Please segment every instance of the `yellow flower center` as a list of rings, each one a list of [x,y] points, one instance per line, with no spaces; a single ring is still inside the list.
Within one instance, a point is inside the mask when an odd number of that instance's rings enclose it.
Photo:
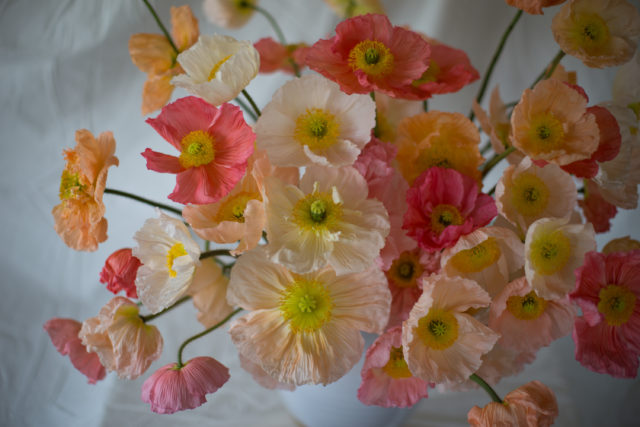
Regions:
[[[282,291],[280,302],[280,310],[283,316],[288,322],[290,327],[293,332],[313,332],[320,328],[331,319],[331,315],[334,305],[327,289],[321,282],[310,280],[299,279],[291,283],[287,288]]]
[[[340,132],[340,126],[334,115],[325,110],[317,108],[308,109],[297,118],[294,133],[294,138],[302,145],[306,145],[312,150],[325,149],[335,144]]]
[[[215,156],[214,143],[214,139],[208,132],[201,130],[197,130],[191,132],[182,138],[181,142],[182,150],[179,159],[181,165],[185,168],[195,167],[207,164],[214,160]]]
[[[570,37],[575,47],[583,49],[593,54],[602,50],[606,47],[610,39],[610,33],[606,21],[599,15],[594,13],[592,14],[579,14],[574,17],[573,25],[570,32]]]
[[[360,42],[352,48],[349,54],[348,62],[352,69],[357,70],[361,70],[368,75],[379,77],[383,77],[391,73],[394,67],[394,57],[388,47],[381,42],[373,40],[366,40]]]
[[[59,197],[61,201],[73,198],[77,198],[83,194],[85,187],[80,181],[80,177],[78,173],[72,173],[65,168],[62,173],[59,191]]]
[[[417,279],[423,274],[424,269],[420,263],[418,255],[412,251],[404,251],[398,258],[393,261],[391,266],[387,272],[385,273],[388,279],[393,281],[398,287],[405,288],[417,288]]]
[[[451,225],[461,225],[464,221],[459,211],[455,206],[446,204],[440,204],[434,208],[431,214],[431,227],[438,235],[447,227]]]
[[[465,274],[479,272],[492,265],[500,258],[501,252],[500,248],[495,238],[490,237],[483,242],[469,249],[463,250],[455,254],[450,260],[450,262],[455,269],[460,272]]]
[[[534,154],[546,153],[558,149],[562,144],[565,136],[562,122],[555,117],[552,113],[547,112],[537,115],[531,119],[528,134],[528,140],[524,143],[526,151]]]
[[[557,230],[552,232],[540,235],[534,239],[531,245],[530,260],[536,272],[543,275],[551,275],[561,270],[566,265],[570,258],[572,250],[569,238],[560,230]]]
[[[533,173],[522,173],[513,180],[511,188],[511,202],[517,211],[524,216],[531,217],[540,217],[547,207],[549,199],[549,190],[544,181]]]
[[[257,200],[262,201],[261,195],[259,193],[249,192],[241,192],[225,200],[221,205],[216,216],[216,222],[229,221],[244,223],[245,221],[244,214],[247,204],[251,200]]]
[[[209,81],[213,80],[216,76],[217,73],[223,64],[229,59],[233,56],[232,54],[225,57],[216,63],[211,70],[208,77],[208,81]]]
[[[628,108],[630,108],[634,113],[637,119],[640,120],[640,102],[634,102],[636,103],[632,103],[628,104]]]
[[[419,79],[413,81],[412,84],[414,87],[418,87],[424,84],[424,83],[433,82],[437,81],[438,76],[441,70],[439,66],[435,61],[431,59],[429,65],[429,66]]]
[[[455,342],[458,337],[458,322],[454,315],[450,312],[439,309],[431,308],[426,316],[419,319],[416,334],[423,342],[427,346],[435,350],[443,350],[450,347]]]
[[[515,317],[522,320],[533,320],[539,317],[545,310],[547,303],[547,301],[542,298],[538,297],[536,291],[532,291],[524,296],[520,296],[514,295],[509,297],[507,301],[507,310]]]
[[[636,303],[636,295],[630,290],[621,286],[611,284],[599,290],[599,301],[597,305],[598,311],[603,314],[607,323],[612,326],[619,326],[627,322],[633,313]]]
[[[173,245],[167,252],[166,259],[166,263],[170,278],[176,277],[177,273],[173,268],[174,262],[176,258],[183,256],[188,255],[182,243],[178,242]]]
[[[342,204],[334,202],[330,193],[317,191],[317,184],[314,192],[299,200],[294,207],[292,215],[293,221],[300,229],[308,231],[311,230],[317,233],[331,229],[335,226],[342,216]]]
[[[410,378],[413,376],[409,370],[406,361],[404,360],[402,347],[394,347],[392,346],[390,350],[390,355],[388,361],[382,369],[386,374],[395,379],[406,378]]]

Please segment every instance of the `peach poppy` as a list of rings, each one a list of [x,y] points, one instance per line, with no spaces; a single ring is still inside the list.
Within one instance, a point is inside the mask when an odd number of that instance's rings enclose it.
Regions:
[[[532,381],[508,393],[504,398],[503,403],[491,402],[483,408],[475,406],[468,412],[468,421],[471,426],[476,427],[510,426],[533,427],[547,427],[553,424],[559,412],[556,398],[552,390],[539,381]]]
[[[229,306],[226,301],[226,295],[228,284],[228,278],[224,275],[221,267],[217,264],[213,258],[204,258],[196,268],[194,273],[193,280],[186,293],[191,295],[194,307],[198,310],[197,319],[205,328],[209,328],[221,321],[233,311],[233,307]]]
[[[388,214],[380,201],[368,197],[367,183],[353,167],[331,168],[316,166],[308,166],[299,186],[286,185],[276,178],[267,179],[266,194],[267,234],[269,241],[267,248],[271,259],[298,273],[306,273],[329,265],[339,274],[362,271],[372,266],[384,243],[390,227]]]
[[[160,34],[133,34],[129,40],[129,53],[133,62],[139,69],[147,74],[147,79],[143,87],[142,100],[142,114],[145,115],[161,108],[170,100],[174,87],[171,83],[171,78],[184,72],[176,61],[177,54],[188,48],[196,42],[199,33],[198,22],[188,5],[170,8],[172,29],[171,38],[179,52],[175,51],[165,36]]]
[[[276,91],[271,100],[264,108],[255,126],[257,148],[267,151],[271,163],[278,166],[308,166],[314,164],[325,166],[346,166],[352,164],[371,137],[371,131],[375,124],[375,103],[366,95],[348,95],[342,92],[337,84],[316,74],[310,74],[291,80]]]
[[[114,156],[115,150],[115,141],[111,132],[102,132],[97,139],[86,129],[75,131],[76,147],[64,151],[66,162],[61,178],[59,196],[61,202],[52,209],[55,229],[66,245],[76,250],[93,251],[97,250],[99,244],[107,239],[107,221],[104,217],[105,207],[102,201],[109,167],[118,165],[118,158]]]
[[[210,22],[221,27],[230,29],[243,27],[253,15],[255,8],[259,0],[204,0],[203,5],[203,9],[208,20]]]
[[[576,312],[568,297],[556,300],[549,300],[539,297],[527,282],[525,277],[521,277],[508,284],[499,295],[493,299],[490,309],[489,327],[501,335],[498,344],[518,351],[536,353],[541,347],[550,345],[553,341],[569,334],[571,330]]]
[[[296,387],[295,385],[286,383],[279,382],[265,372],[259,364],[252,361],[240,353],[238,355],[240,366],[246,371],[250,373],[255,381],[263,387],[271,390],[275,389],[293,391]]]
[[[625,0],[569,0],[554,17],[551,28],[556,41],[564,52],[579,59],[587,66],[600,68],[624,64],[631,59],[636,49],[637,39],[640,35],[640,13],[632,4]]]
[[[169,414],[188,409],[193,409],[200,406],[206,402],[206,395],[215,392],[230,379],[229,369],[213,358],[205,356],[200,356],[187,361],[183,366],[179,366],[175,363],[168,364],[160,368],[145,381],[142,386],[141,398],[143,402],[150,404],[153,412],[161,414]]]
[[[74,319],[52,318],[43,325],[57,351],[63,355],[68,355],[71,362],[76,369],[86,376],[90,384],[94,384],[106,376],[106,371],[99,358],[95,352],[88,352],[86,347],[82,343],[78,335],[80,331],[82,324]]]
[[[557,5],[562,3],[566,0],[506,0],[506,3],[511,6],[518,8],[530,14],[543,14],[542,8]]]
[[[398,148],[397,160],[399,169],[406,180],[411,185],[419,175],[431,167],[451,168],[481,183],[481,173],[479,168],[483,160],[478,147],[480,136],[476,127],[470,120],[460,113],[452,113],[436,111],[431,111],[404,119],[398,127],[398,135],[396,141]]]
[[[359,400],[366,405],[375,405],[385,407],[410,407],[423,398],[427,398],[428,383],[412,375],[403,356],[402,343],[402,328],[398,326],[389,330],[375,340],[373,344],[367,350],[364,363],[361,372],[362,381],[357,394]]]
[[[602,252],[603,254],[607,254],[619,252],[629,252],[635,250],[640,249],[640,242],[636,240],[632,239],[628,236],[623,237],[614,239],[610,241],[603,247]]]
[[[78,335],[87,351],[97,353],[101,363],[108,371],[115,371],[120,378],[135,379],[145,372],[148,368],[162,353],[163,341],[159,331],[155,326],[145,324],[139,315],[138,305],[123,297],[115,297],[102,308],[97,316],[84,321]]]
[[[419,114],[423,111],[422,103],[418,101],[394,98],[383,93],[379,92],[375,94],[376,112],[376,124],[373,132],[375,137],[384,142],[393,143],[396,141],[397,131],[398,126],[403,119]]]
[[[260,64],[259,73],[271,73],[277,71],[282,71],[291,74],[295,73],[294,63],[299,70],[304,66],[307,46],[305,43],[282,45],[269,36],[261,39],[254,43],[254,47],[258,52],[260,56]]]
[[[587,100],[580,89],[575,89],[564,83],[553,79],[547,79],[538,83],[533,89],[525,89],[519,102],[514,108],[511,118],[511,122],[514,146],[534,160],[542,160],[562,166],[580,160],[588,159],[597,150],[600,134],[595,115],[588,112],[586,108]]]
[[[555,219],[551,218],[543,218],[536,221],[529,227],[525,241],[525,272],[527,281],[540,297],[547,299],[556,299],[564,297],[574,288],[575,282],[574,270],[583,264],[585,254],[596,249],[595,235],[592,224],[572,224],[569,217]]]
[[[141,263],[139,259],[132,255],[132,248],[122,248],[111,254],[107,259],[103,268],[100,273],[100,282],[107,285],[107,289],[113,293],[116,294],[122,290],[126,292],[127,297],[132,298],[137,298],[137,294],[135,286],[135,279]]]
[[[251,129],[244,120],[242,112],[237,106],[225,104],[217,108],[194,96],[189,96],[178,100],[164,107],[156,119],[150,118],[146,121],[168,142],[181,153],[179,157],[163,154],[147,148],[142,154],[147,161],[147,168],[156,172],[177,174],[175,190],[167,197],[179,203],[207,204],[216,202],[229,193],[244,174],[247,166],[247,160],[253,151],[255,136]]]
[[[504,171],[496,186],[495,198],[498,211],[515,226],[520,237],[524,237],[527,230],[534,221],[546,217],[560,218],[569,215],[576,208],[577,196],[576,186],[572,177],[557,166],[552,164],[547,164],[542,167],[536,165],[529,157],[525,157],[519,164],[510,166]]]
[[[369,14],[348,19],[337,25],[334,37],[328,40],[322,39],[316,42],[309,50],[306,57],[306,63],[313,70],[338,83],[343,91],[348,94],[356,93],[365,94],[375,90],[401,99],[406,91],[405,86],[419,78],[427,68],[430,50],[428,45],[419,34],[400,27],[394,27],[385,15]]]
[[[460,237],[454,246],[446,249],[442,253],[441,260],[442,272],[450,276],[458,276],[473,280],[489,293],[492,298],[501,292],[515,273],[524,266],[524,247],[518,236],[512,231],[506,228],[492,226],[480,228],[466,235]]]
[[[410,372],[415,376],[425,381],[436,383],[464,381],[481,366],[481,355],[489,352],[500,336],[465,312],[471,308],[487,307],[491,301],[489,295],[473,281],[457,277],[450,277],[443,275],[433,275],[423,280],[423,294],[413,308],[407,321],[403,323],[402,340],[403,354]]]
[[[340,18],[351,18],[355,16],[369,14],[369,13],[380,14],[386,14],[383,6],[379,0],[351,0],[347,1],[341,0],[324,0],[325,2],[336,15]]]
[[[283,266],[269,261],[265,247],[258,247],[240,256],[232,270],[227,296],[228,303],[249,310],[248,314],[233,321],[229,330],[232,340],[240,353],[254,363],[259,364],[266,373],[278,382],[300,385],[309,383],[326,384],[336,381],[350,370],[361,357],[364,345],[360,331],[381,333],[388,320],[390,295],[383,275],[376,267],[361,272],[337,276],[333,270],[326,268],[302,275],[293,273]]]

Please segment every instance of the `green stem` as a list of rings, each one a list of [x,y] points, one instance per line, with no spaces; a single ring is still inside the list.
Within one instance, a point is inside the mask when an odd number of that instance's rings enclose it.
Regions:
[[[491,141],[487,141],[484,146],[480,148],[480,152],[483,156],[485,154],[492,148]]]
[[[158,208],[169,211],[181,216],[182,214],[181,210],[168,205],[157,202],[126,192],[109,188],[105,188],[104,193],[117,195],[129,198]]]
[[[548,79],[553,73],[562,59],[565,55],[564,51],[560,50],[555,56],[552,60],[550,64],[539,74],[535,81],[531,84],[530,89],[532,89],[540,80],[544,79]]]
[[[184,349],[189,343],[202,337],[213,331],[223,325],[236,314],[240,312],[243,308],[237,308],[221,321],[209,328],[187,339],[183,342],[179,348],[177,358],[177,367],[180,368],[184,366],[182,359],[182,354]]]
[[[266,10],[261,7],[254,4],[247,3],[247,7],[251,8],[260,13],[267,19],[274,30],[280,43],[286,46],[286,41],[283,33],[280,27],[274,17]]]
[[[492,158],[488,160],[482,170],[482,177],[484,178],[493,168],[496,165],[503,159],[509,155],[517,149],[513,146],[511,146],[507,148],[506,147],[505,151],[499,154],[495,154]]]
[[[428,112],[429,107],[428,100],[423,100],[422,104],[423,110],[424,112]]]
[[[185,296],[176,301],[174,304],[157,313],[144,316],[140,316],[143,322],[147,322],[173,309],[185,302],[191,298],[190,296]]]
[[[166,28],[163,24],[156,12],[150,4],[148,0],[143,0],[143,1],[147,7],[154,18],[157,24],[168,40],[175,53],[178,54],[179,52],[170,35]]]
[[[487,194],[490,196],[494,196],[492,195],[494,194],[496,190],[497,184],[495,185],[491,188]]]
[[[503,403],[502,399],[499,396],[491,386],[485,381],[480,377],[474,373],[470,377],[471,380],[475,382],[488,393],[492,400],[499,403]]]
[[[228,249],[215,249],[217,250],[212,250],[204,252],[201,253],[199,259],[201,260],[209,257],[224,256],[233,256]]]
[[[259,117],[261,116],[261,112],[252,98],[244,88],[242,91],[242,93],[248,101],[253,109],[257,117]]]
[[[489,80],[503,49],[507,39],[518,21],[522,15],[523,11],[519,10],[516,14],[507,28],[504,33],[501,39],[485,74],[480,88],[476,98],[477,103],[480,104],[483,98],[486,91]],[[476,116],[472,110],[469,115],[469,119],[472,120]]]
[[[205,240],[204,244],[205,250],[205,252],[208,252],[210,249],[210,243],[212,243],[208,240]]]
[[[236,96],[235,100],[244,111],[255,121],[257,121],[257,117],[253,111],[251,109],[241,98],[237,97]]]

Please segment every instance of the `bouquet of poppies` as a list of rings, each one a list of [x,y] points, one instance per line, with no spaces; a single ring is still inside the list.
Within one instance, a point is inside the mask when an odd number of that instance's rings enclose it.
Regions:
[[[140,397],[157,413],[171,413],[200,406],[230,378],[229,370],[209,354],[183,361],[184,347],[230,321],[229,332],[243,366],[263,387],[290,389],[303,384],[330,384],[349,372],[365,352],[361,331],[380,335],[366,352],[358,398],[367,405],[408,408],[427,396],[430,387],[458,390],[481,386],[495,402],[468,411],[470,425],[551,425],[559,412],[553,391],[539,381],[528,382],[502,398],[490,387],[533,361],[539,349],[572,332],[577,361],[590,370],[624,378],[637,377],[640,349],[640,242],[620,237],[596,252],[595,233],[607,231],[618,210],[637,207],[640,178],[640,56],[635,54],[640,31],[640,12],[625,0],[505,0],[517,10],[484,75],[479,74],[463,51],[405,27],[393,26],[377,1],[326,1],[342,18],[332,37],[311,44],[287,43],[274,17],[254,0],[205,0],[205,15],[220,27],[242,27],[256,12],[269,19],[279,40],[265,38],[252,43],[221,35],[200,35],[196,18],[188,6],[172,7],[170,32],[147,1],[143,0],[157,21],[162,34],[133,34],[129,43],[130,59],[148,77],[142,90],[142,115],[161,111],[145,121],[167,142],[167,154],[148,148],[142,153],[149,171],[176,174],[176,184],[168,199],[185,206],[181,209],[106,186],[108,168],[118,165],[112,132],[76,131],[76,148],[65,150],[58,205],[53,208],[56,233],[74,250],[93,251],[108,237],[103,193],[111,193],[156,206],[158,212],[135,233],[136,247],[120,249],[107,258],[99,280],[115,295],[96,316],[81,322],[56,317],[43,325],[56,348],[93,384],[111,371],[129,380],[144,375],[163,350],[162,336],[151,320],[190,299],[205,330],[183,341],[175,362],[159,368],[145,380]],[[541,14],[543,7],[563,3],[550,28],[561,50],[515,102],[503,103],[497,86],[491,93],[488,112],[480,106],[506,40],[523,13]],[[592,105],[576,74],[559,64],[566,53],[595,68],[621,65],[608,103]],[[482,77],[482,85],[468,114],[429,110],[428,99],[454,92]],[[285,72],[292,76],[261,109],[244,89],[258,73]],[[510,163],[496,184],[483,192],[486,175],[502,161]],[[175,87],[190,94],[170,102]]]

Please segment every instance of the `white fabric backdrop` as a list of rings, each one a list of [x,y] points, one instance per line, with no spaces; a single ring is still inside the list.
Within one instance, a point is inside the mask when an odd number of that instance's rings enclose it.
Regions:
[[[201,408],[170,416],[154,415],[139,398],[140,385],[147,375],[135,382],[119,381],[113,373],[94,387],[55,351],[41,325],[51,317],[70,317],[82,320],[95,315],[111,296],[97,280],[105,258],[117,248],[133,245],[132,235],[153,212],[152,208],[113,195],[105,195],[110,238],[94,253],[76,252],[66,247],[54,232],[51,208],[58,203],[59,178],[63,165],[61,149],[74,146],[74,130],[85,127],[95,134],[111,129],[115,135],[120,166],[110,170],[108,186],[165,201],[175,182],[173,176],[147,171],[141,153],[146,146],[168,153],[169,147],[140,117],[140,95],[145,76],[132,65],[127,52],[128,37],[135,32],[159,32],[141,1],[0,0],[0,97],[3,105],[0,123],[3,153],[0,157],[1,282],[0,315],[1,360],[0,367],[0,424],[15,426],[160,425],[291,426],[295,423],[285,412],[277,394],[260,388],[239,367],[234,349],[225,331],[219,331],[187,348],[186,358],[209,353],[230,367],[232,379]],[[561,407],[557,426],[631,425],[640,418],[640,381],[617,380],[585,370],[573,358],[573,344],[568,337],[539,352],[538,360],[517,377],[506,380],[497,387],[501,395],[530,380],[538,378],[554,389]],[[405,24],[467,52],[477,69],[483,73],[503,30],[516,12],[501,0],[469,0],[389,1],[384,2],[394,25]],[[550,8],[543,17],[523,15],[507,45],[489,89],[498,81],[505,101],[514,101],[558,50],[550,31],[550,21],[558,8]],[[320,0],[262,0],[261,5],[276,15],[289,41],[312,42],[329,34],[338,21]],[[430,398],[419,403],[407,426],[466,426],[466,413],[473,404],[485,405],[489,400],[481,391],[443,396],[433,391]],[[174,360],[179,341],[200,330],[192,306],[186,305],[156,321],[165,338],[165,353],[149,372]],[[593,104],[609,99],[614,70],[591,70],[567,56],[562,64],[578,71],[579,83],[586,88]],[[205,22],[200,1],[188,1],[200,20],[201,33],[221,33],[252,41],[274,34],[264,18],[256,15],[242,30],[226,31]],[[639,240],[639,210],[620,211],[611,232],[599,237],[599,247],[611,238],[629,234]],[[479,87],[478,83],[456,94],[437,97],[430,102],[430,108],[467,113],[471,99]],[[288,76],[276,74],[256,78],[247,89],[262,107]],[[169,6],[182,4],[163,0],[153,2],[164,21],[168,22]],[[174,96],[186,95],[179,89]]]

